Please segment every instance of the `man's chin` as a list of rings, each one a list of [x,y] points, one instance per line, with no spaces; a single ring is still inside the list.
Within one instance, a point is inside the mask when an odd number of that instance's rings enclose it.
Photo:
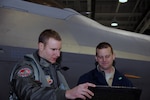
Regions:
[[[56,60],[52,60],[50,61],[52,64],[56,63]]]
[[[53,61],[52,64],[56,63],[56,61]]]
[[[106,66],[101,67],[105,70],[110,69],[108,68],[110,67]]]

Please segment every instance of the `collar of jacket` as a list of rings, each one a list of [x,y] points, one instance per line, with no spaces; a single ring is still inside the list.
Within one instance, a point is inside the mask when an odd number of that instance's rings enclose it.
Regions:
[[[57,67],[55,68],[59,70],[60,68],[59,69],[59,64],[57,62],[53,64],[48,61],[45,59],[39,56],[38,51],[38,49],[33,55],[37,61],[41,66],[42,67],[47,67],[52,66]]]

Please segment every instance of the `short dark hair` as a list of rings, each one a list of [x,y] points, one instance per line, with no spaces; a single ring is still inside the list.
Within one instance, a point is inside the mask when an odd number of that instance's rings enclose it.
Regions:
[[[113,53],[113,49],[111,45],[107,42],[103,42],[99,43],[96,47],[96,50],[98,49],[101,49],[110,47],[111,49],[112,55]],[[97,54],[97,50],[96,52],[96,56]]]
[[[51,29],[47,29],[42,32],[41,33],[39,36],[38,43],[41,43],[39,42],[46,44],[49,38],[53,38],[59,41],[61,41],[62,40],[59,34],[55,31]]]

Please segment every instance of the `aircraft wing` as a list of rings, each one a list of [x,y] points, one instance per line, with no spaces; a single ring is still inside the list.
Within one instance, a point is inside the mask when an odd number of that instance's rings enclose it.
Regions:
[[[0,15],[1,13],[0,19],[1,23],[0,24],[0,45],[5,45],[19,47],[33,48],[37,48],[37,40],[40,33],[45,29],[50,28],[55,30],[61,34],[63,41],[63,46],[62,51],[65,52],[94,55],[95,53],[95,48],[98,43],[104,41],[109,42],[113,47],[118,58],[124,58],[138,60],[150,61],[150,36],[143,35],[138,33],[131,32],[123,30],[116,29],[109,27],[104,26],[86,17],[71,9],[65,8],[67,9],[62,9],[36,4],[19,0],[1,0],[0,5]]]

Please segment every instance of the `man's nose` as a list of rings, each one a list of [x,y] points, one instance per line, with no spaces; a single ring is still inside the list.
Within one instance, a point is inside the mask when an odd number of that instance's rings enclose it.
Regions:
[[[103,61],[106,61],[106,59],[107,58],[103,57]]]
[[[58,56],[59,58],[60,54],[60,50],[56,50],[56,56]]]

